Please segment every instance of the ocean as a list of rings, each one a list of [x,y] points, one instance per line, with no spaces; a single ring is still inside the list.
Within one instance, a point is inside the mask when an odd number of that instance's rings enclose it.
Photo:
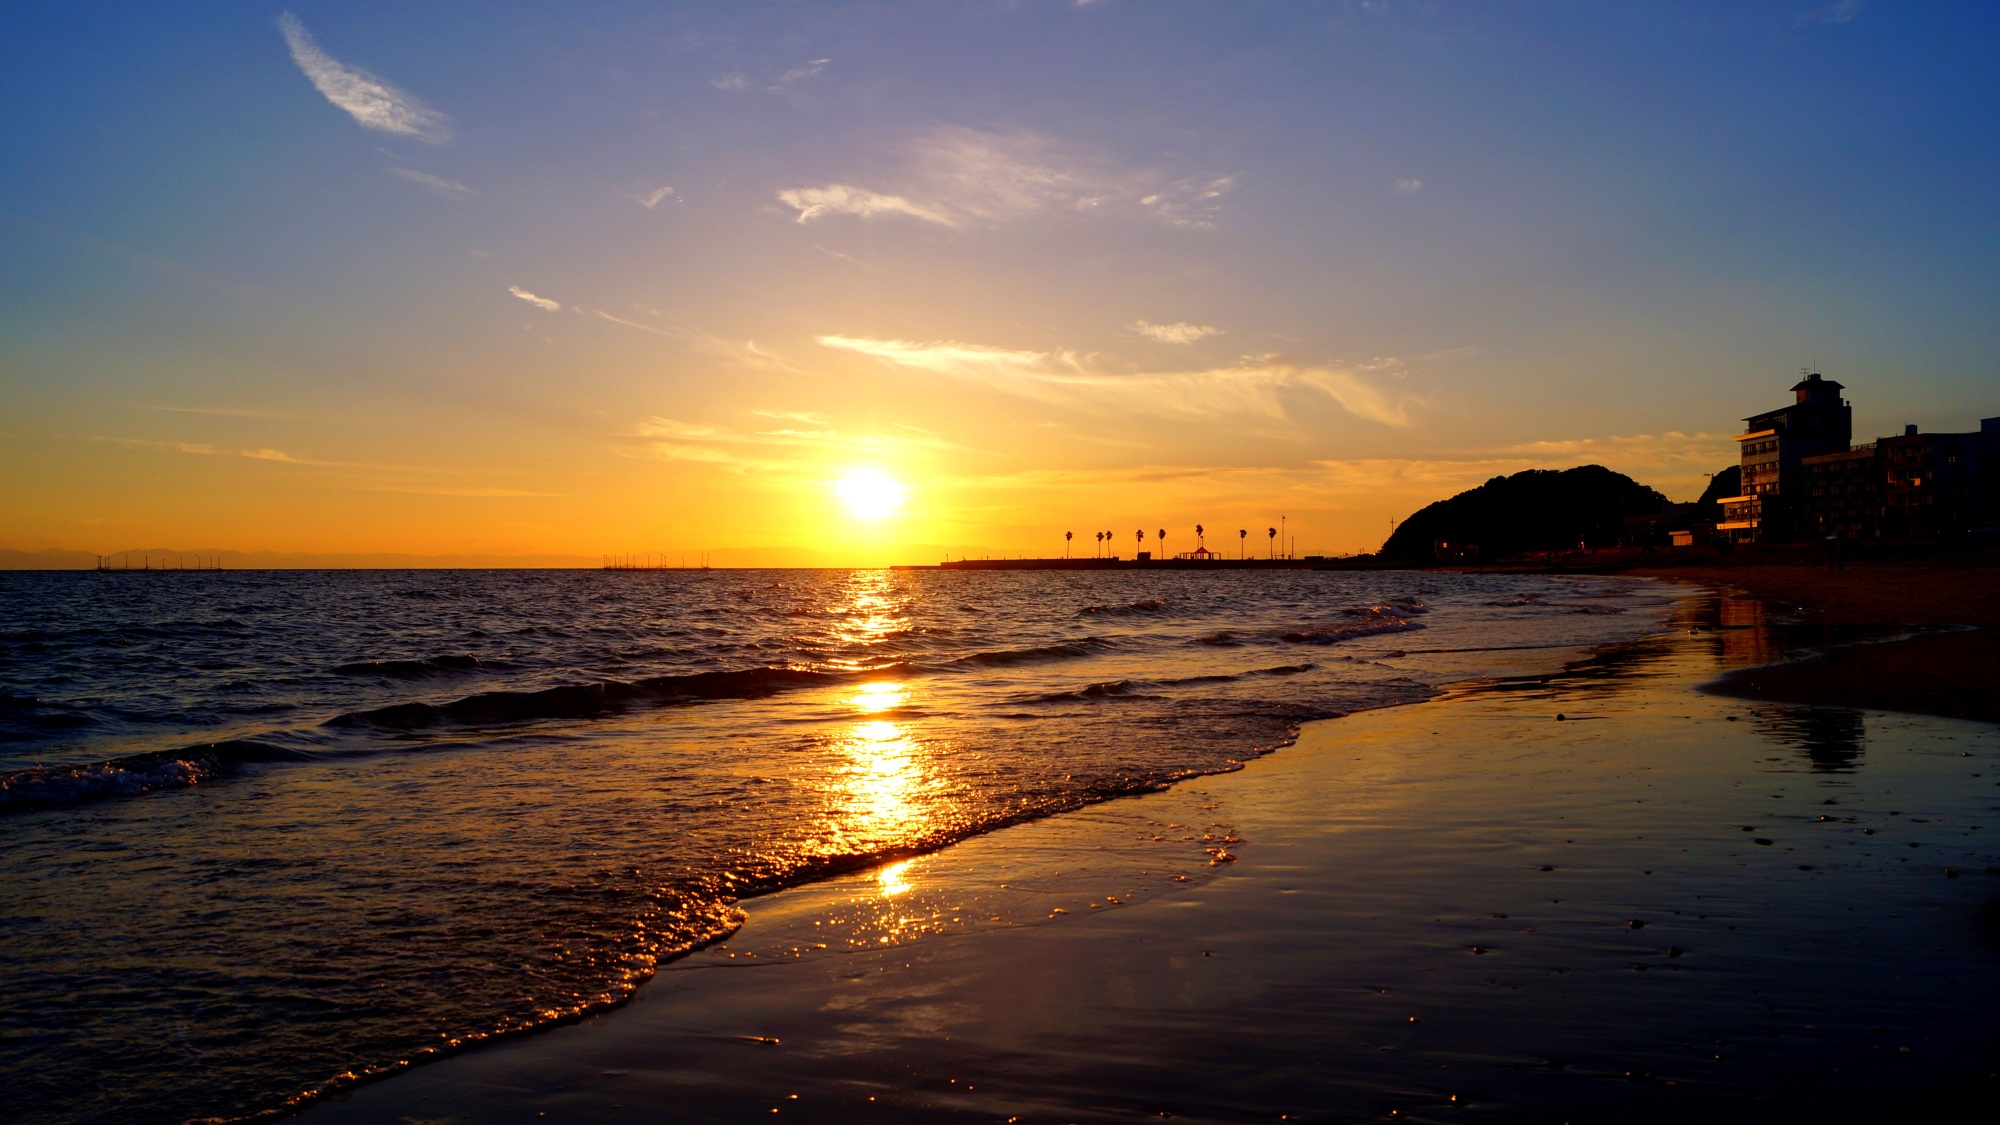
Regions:
[[[743,898],[936,849],[971,835],[1235,767],[1288,744],[1303,722],[1432,698],[1447,683],[1541,671],[1660,630],[1674,596],[1644,579],[1381,572],[897,572],[841,571],[15,573],[0,575],[0,1051],[15,1121],[113,1122],[243,1118],[273,1112],[352,1080],[617,1004],[667,959],[728,936]]]

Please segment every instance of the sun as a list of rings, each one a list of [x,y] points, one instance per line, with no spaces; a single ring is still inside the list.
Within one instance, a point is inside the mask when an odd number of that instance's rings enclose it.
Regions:
[[[880,471],[872,469],[857,469],[835,483],[835,488],[853,516],[865,519],[879,519],[893,515],[902,507],[906,494],[904,486]]]

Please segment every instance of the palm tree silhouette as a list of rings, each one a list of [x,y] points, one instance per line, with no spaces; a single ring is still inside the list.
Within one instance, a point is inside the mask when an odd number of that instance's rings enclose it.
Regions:
[[[1244,558],[1244,545],[1247,538],[1247,529],[1239,529],[1239,559]]]
[[[1205,530],[1201,524],[1197,524],[1195,529],[1198,537],[1198,546],[1205,547]]]
[[[1137,543],[1142,547],[1145,534],[1144,528],[1136,530],[1135,534]]]
[[[1275,558],[1274,550],[1275,540],[1277,533],[1277,529],[1274,527],[1267,529],[1267,538],[1270,544],[1269,553],[1269,557]]]
[[[1167,557],[1164,547],[1164,540],[1166,533],[1166,529],[1159,529],[1157,533],[1157,538],[1159,542],[1159,551],[1160,555],[1163,559]]]
[[[1074,533],[1070,531],[1065,531],[1065,558],[1070,557],[1070,547],[1069,545]]]

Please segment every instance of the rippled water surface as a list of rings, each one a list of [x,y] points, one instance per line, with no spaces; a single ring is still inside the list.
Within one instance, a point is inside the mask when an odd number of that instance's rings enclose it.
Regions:
[[[729,932],[738,897],[941,845],[976,832],[1231,767],[1287,742],[1301,721],[1429,697],[1442,682],[1554,666],[1575,649],[1621,642],[1656,628],[1668,599],[1652,585],[1603,579],[1339,572],[694,572],[295,572],[0,575],[0,1055],[23,1120],[143,1121],[251,1115],[344,1079],[617,1001],[667,957]]]

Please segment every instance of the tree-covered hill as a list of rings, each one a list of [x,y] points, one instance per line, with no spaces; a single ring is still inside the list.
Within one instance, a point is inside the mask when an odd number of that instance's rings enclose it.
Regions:
[[[1666,496],[1628,477],[1596,464],[1564,470],[1533,470],[1493,478],[1478,487],[1425,507],[1400,524],[1382,548],[1384,557],[1415,561],[1433,561],[1435,541],[1476,545],[1481,559],[1555,548],[1574,548],[1581,542],[1594,546],[1615,545],[1625,533],[1625,517],[1656,514],[1669,506]]]

